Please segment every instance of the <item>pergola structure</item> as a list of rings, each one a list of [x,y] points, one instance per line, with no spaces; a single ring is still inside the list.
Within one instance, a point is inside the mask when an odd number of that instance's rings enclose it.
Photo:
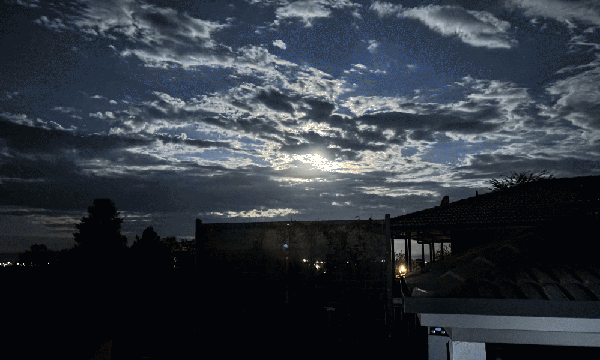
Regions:
[[[392,239],[404,239],[406,259],[411,259],[411,240],[416,240],[418,244],[430,246],[433,263],[436,259],[433,251],[434,244],[452,243],[452,253],[462,253],[473,247],[488,243],[509,232],[537,226],[548,221],[559,221],[569,215],[578,212],[589,214],[598,211],[600,200],[600,176],[589,176],[572,178],[545,179],[500,191],[479,195],[452,203],[445,196],[440,206],[389,219]],[[410,268],[410,261],[407,261],[407,271],[415,270]]]

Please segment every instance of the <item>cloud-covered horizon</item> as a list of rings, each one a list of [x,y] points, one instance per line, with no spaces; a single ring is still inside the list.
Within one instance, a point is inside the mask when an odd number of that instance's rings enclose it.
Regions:
[[[494,5],[438,1],[427,4],[329,0],[216,2],[212,3],[141,1],[98,2],[73,0],[61,3],[20,0],[7,2],[3,20],[12,35],[3,37],[2,79],[0,87],[0,218],[34,226],[16,226],[2,238],[37,239],[45,228],[50,239],[72,239],[74,213],[83,213],[95,198],[112,198],[120,211],[130,215],[129,239],[151,225],[169,235],[192,237],[195,217],[214,222],[381,218],[387,213],[395,216],[436,206],[446,194],[454,201],[486,191],[486,180],[516,171],[549,171],[557,177],[600,175],[600,8],[593,2],[514,0]]]

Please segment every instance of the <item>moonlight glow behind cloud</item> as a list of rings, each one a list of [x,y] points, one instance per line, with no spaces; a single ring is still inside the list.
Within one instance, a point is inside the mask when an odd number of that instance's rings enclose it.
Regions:
[[[486,5],[467,1],[437,2],[430,4],[335,0],[204,2],[120,1],[116,2],[12,0],[4,4],[0,92],[0,216],[4,251],[43,242],[60,249],[71,241],[74,226],[95,198],[112,198],[125,218],[124,227],[130,240],[150,224],[161,235],[192,236],[195,217],[210,222],[337,219],[394,216],[438,205],[445,194],[453,201],[486,191],[486,180],[516,171],[548,171],[560,178],[600,173],[600,8],[593,2],[514,0]]]

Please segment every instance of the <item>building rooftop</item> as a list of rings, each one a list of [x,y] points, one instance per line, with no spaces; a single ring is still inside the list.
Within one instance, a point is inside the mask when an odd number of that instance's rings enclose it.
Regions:
[[[513,226],[538,224],[544,221],[563,218],[576,211],[591,212],[598,212],[600,201],[600,176],[587,176],[584,177],[545,179],[503,190],[480,195],[428,209],[397,217],[391,219],[392,228],[398,230],[405,229],[409,230],[450,228],[458,228],[468,226]]]
[[[429,264],[418,274],[408,274],[405,280],[410,293],[405,295],[411,297],[438,298],[513,299],[575,301],[600,301],[600,255],[597,230],[598,215],[589,217],[567,218],[569,226],[556,223],[548,223],[524,230],[505,239],[471,249],[465,253],[449,257],[441,261]]]

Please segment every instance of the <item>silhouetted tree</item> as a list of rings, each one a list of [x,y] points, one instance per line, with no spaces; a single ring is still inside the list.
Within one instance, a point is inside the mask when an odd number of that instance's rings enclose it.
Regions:
[[[154,269],[155,270],[164,270],[171,267],[171,250],[169,244],[171,240],[168,242],[160,238],[160,237],[153,229],[153,227],[149,227],[144,230],[141,238],[136,235],[136,239],[132,245],[131,250],[133,256],[136,262],[136,266],[140,267],[144,270]]]
[[[511,175],[507,176],[500,180],[493,178],[487,182],[493,187],[487,189],[494,191],[500,191],[520,185],[545,179],[553,179],[553,174],[547,174],[546,170],[544,170],[538,174],[531,172],[526,171],[521,173],[513,172]]]
[[[109,199],[95,199],[92,205],[88,207],[88,215],[82,218],[80,223],[75,226],[80,231],[74,234],[75,246],[62,255],[69,260],[63,268],[68,271],[64,273],[68,280],[67,297],[73,299],[74,307],[73,313],[81,320],[79,332],[86,333],[86,339],[97,341],[114,338],[123,326],[124,310],[123,303],[130,303],[131,291],[125,275],[128,249],[126,236],[121,233],[121,225],[124,220],[120,218],[114,203]]]
[[[120,217],[112,200],[108,199],[95,199],[92,206],[88,207],[88,216],[81,219],[80,223],[75,226],[80,231],[73,234],[76,244],[74,250],[75,255],[82,261],[86,261],[92,266],[100,266],[104,267],[116,265],[123,260],[127,249],[127,239],[125,235],[121,234],[121,225],[123,221]]]
[[[31,266],[43,266],[52,263],[56,260],[56,252],[49,250],[45,244],[37,245],[39,244],[33,244],[29,249],[19,255],[19,261]]]

